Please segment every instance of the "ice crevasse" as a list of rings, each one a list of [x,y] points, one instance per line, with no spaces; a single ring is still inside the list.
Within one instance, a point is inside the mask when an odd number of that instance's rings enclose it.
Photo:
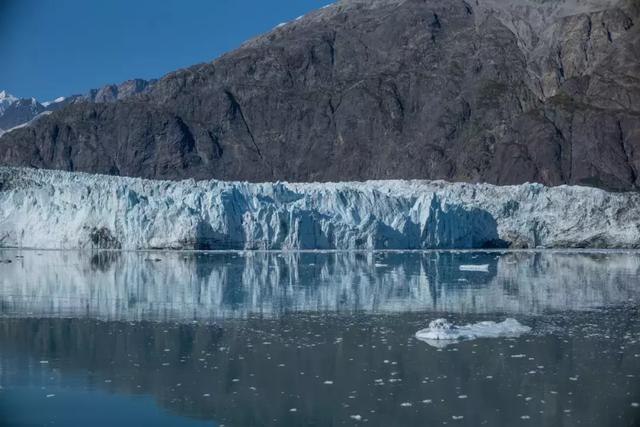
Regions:
[[[575,186],[546,187],[539,184],[505,186],[413,180],[324,183],[260,183],[209,181],[159,181],[68,172],[2,167],[0,171],[0,247],[148,249],[155,248],[188,249],[397,249],[581,247],[608,248],[640,248],[640,193],[613,193],[598,189]]]

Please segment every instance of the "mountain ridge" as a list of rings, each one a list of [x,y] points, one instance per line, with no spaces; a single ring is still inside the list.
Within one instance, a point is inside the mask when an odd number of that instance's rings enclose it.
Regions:
[[[369,2],[352,0],[330,5],[251,40],[214,61],[167,74],[143,92],[109,104],[77,102],[26,127],[0,137],[0,163],[154,178],[195,179],[321,181],[411,178],[514,184],[531,181],[552,185],[568,183],[622,190],[638,189],[640,165],[640,42],[637,23],[640,6],[637,1],[579,2],[497,1],[387,0]]]
[[[0,131],[7,132],[24,126],[43,113],[56,111],[72,103],[83,101],[96,102],[115,102],[132,96],[150,89],[156,80],[131,79],[118,84],[109,84],[97,89],[92,89],[84,95],[77,94],[59,97],[52,101],[41,102],[33,98],[18,98],[10,94],[6,90],[0,91]]]

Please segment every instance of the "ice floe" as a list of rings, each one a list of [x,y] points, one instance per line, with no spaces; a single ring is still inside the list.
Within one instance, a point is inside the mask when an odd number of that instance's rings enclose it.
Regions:
[[[442,318],[431,321],[428,328],[422,329],[415,333],[416,338],[435,347],[441,348],[450,344],[463,340],[469,340],[481,338],[516,337],[526,333],[530,332],[531,328],[521,324],[516,320],[512,318],[508,318],[502,322],[486,321],[459,326],[454,325],[445,319]]]
[[[482,264],[480,265],[460,265],[459,268],[460,271],[469,271],[484,272],[488,272],[489,270],[489,264]]]

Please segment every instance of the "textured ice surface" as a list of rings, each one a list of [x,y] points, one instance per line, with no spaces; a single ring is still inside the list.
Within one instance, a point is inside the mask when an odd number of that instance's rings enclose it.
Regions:
[[[537,184],[501,186],[433,181],[379,181],[332,183],[261,183],[206,181],[158,181],[77,173],[0,167],[0,247],[97,248],[292,249],[398,249],[512,247],[579,247],[640,248],[640,193],[611,193],[597,189],[573,186],[547,187]]]
[[[415,335],[418,339],[434,346],[439,347],[461,340],[469,340],[481,338],[516,337],[529,332],[531,328],[523,325],[513,318],[508,318],[502,322],[483,321],[473,324],[469,324],[461,326],[456,326],[450,323],[445,319],[437,319],[430,322],[429,327],[418,331]]]

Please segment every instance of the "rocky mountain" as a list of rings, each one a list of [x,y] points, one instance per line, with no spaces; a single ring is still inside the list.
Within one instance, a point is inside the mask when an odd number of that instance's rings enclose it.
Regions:
[[[149,91],[153,86],[157,80],[132,79],[117,85],[113,84],[107,85],[99,89],[93,89],[82,98],[92,102],[113,102],[125,99],[131,96]]]
[[[148,81],[140,79],[129,80],[117,85],[112,84],[105,86],[100,89],[93,89],[84,95],[73,95],[66,97],[60,97],[52,101],[39,103],[35,98],[24,98],[20,99],[4,91],[0,92],[0,134],[22,127],[31,122],[43,114],[47,114],[61,109],[70,104],[81,101],[98,102],[114,102],[148,90],[154,85],[154,80]]]
[[[78,101],[0,139],[0,164],[156,178],[210,178],[258,181],[327,181],[402,178],[422,178],[512,184],[534,181],[550,185],[581,184],[620,190],[638,189],[640,166],[640,2],[634,0],[344,0],[276,28],[212,62],[170,73],[141,92],[118,101],[118,93]]]
[[[44,111],[45,111],[45,107],[34,99],[19,99],[9,94],[5,90],[0,93],[0,129],[8,130],[22,124],[28,122]]]

